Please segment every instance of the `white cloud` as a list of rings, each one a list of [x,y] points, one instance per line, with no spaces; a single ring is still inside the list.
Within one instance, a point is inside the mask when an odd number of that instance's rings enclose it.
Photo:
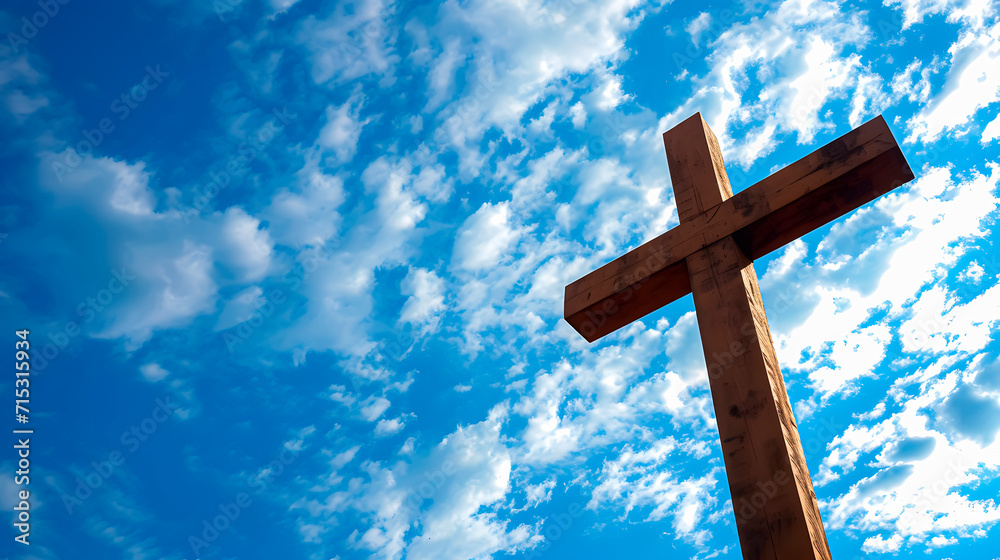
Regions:
[[[378,437],[392,435],[401,431],[405,424],[405,421],[400,418],[395,418],[391,419],[380,419],[376,425],[374,433]]]
[[[833,367],[824,366],[809,373],[809,379],[816,391],[823,395],[836,394],[856,388],[857,379],[874,375],[876,366],[886,357],[886,349],[892,338],[890,329],[883,325],[875,325],[860,329],[856,329],[848,334],[846,338],[840,341],[834,341],[827,358],[837,366]]]
[[[858,420],[865,421],[869,421],[874,420],[880,417],[884,414],[886,410],[886,406],[885,402],[879,402],[875,407],[870,410],[863,413],[856,414],[855,416]]]
[[[415,437],[408,437],[399,451],[399,455],[410,455],[414,452],[415,446]]]
[[[851,110],[849,121],[852,127],[856,127],[872,117],[879,114],[891,104],[891,99],[885,91],[882,78],[878,75],[861,70],[858,72],[857,83],[852,93]]]
[[[443,47],[443,52],[434,58],[431,69],[428,74],[429,90],[429,97],[425,112],[438,108],[443,103],[453,94],[454,83],[457,72],[464,64],[469,54],[462,49],[460,38],[451,38]]]
[[[673,519],[672,526],[676,534],[688,541],[703,544],[710,535],[704,528],[707,510],[717,502],[714,496],[718,482],[716,478],[721,469],[713,468],[702,477],[680,480],[664,470],[664,465],[675,458],[676,453],[691,452],[691,449],[669,438],[653,442],[643,451],[635,451],[633,445],[627,443],[616,458],[604,462],[599,482],[594,488],[588,508],[595,509],[605,502],[621,502],[624,507],[623,520],[636,507],[653,506],[648,515],[648,520],[655,521],[671,515]]]
[[[410,129],[411,134],[419,134],[423,129],[423,119],[421,115],[414,115],[409,119]]]
[[[643,419],[674,411],[685,425],[707,435],[715,426],[708,418],[711,404],[707,397],[704,360],[699,354],[700,365],[688,381],[671,371],[658,374],[647,372],[650,362],[661,353],[675,327],[665,334],[636,322],[614,335],[615,343],[593,351],[582,350],[578,363],[562,361],[545,371],[537,372],[529,388],[514,406],[513,411],[527,418],[527,425],[519,435],[521,463],[527,465],[546,465],[561,462],[603,446],[630,441],[642,432]],[[691,445],[688,450],[695,452],[700,447]],[[574,342],[580,338],[573,332]]]
[[[375,269],[382,266],[403,264],[412,252],[416,226],[423,220],[428,208],[413,190],[406,165],[396,165],[384,158],[379,158],[367,167],[361,177],[366,193],[373,197],[373,208],[356,217],[348,235],[341,241],[336,252],[323,247],[310,247],[298,253],[296,260],[299,266],[297,280],[290,286],[308,299],[305,312],[278,336],[275,342],[279,348],[294,349],[300,352],[333,350],[356,359],[366,355],[377,346],[368,336],[372,326],[373,292]],[[368,368],[366,375],[370,378],[381,374]]]
[[[838,3],[825,1],[803,2],[788,0],[761,18],[732,25],[710,44],[709,71],[705,76],[691,78],[696,90],[687,102],[662,119],[656,129],[666,130],[697,111],[701,111],[719,139],[728,161],[746,167],[775,148],[778,131],[796,131],[798,143],[810,143],[817,132],[832,128],[833,124],[822,114],[822,108],[831,100],[845,95],[856,84],[861,58],[856,54],[844,54],[848,48],[865,42],[870,33],[857,13],[845,14]],[[732,130],[747,128],[737,135]]]
[[[23,51],[19,54],[14,53],[12,49],[6,48],[0,56],[0,97],[3,101],[0,106],[10,113],[18,124],[24,124],[39,110],[50,106],[56,97],[42,87],[48,78],[37,71],[29,60],[29,54]],[[5,14],[0,14],[0,23],[6,24],[12,29],[16,26],[20,27],[21,23],[5,17]],[[38,116],[44,118],[43,113]]]
[[[948,348],[975,353],[985,343],[990,321],[976,310],[991,303],[992,295],[974,305],[962,305],[951,308],[943,288],[921,290],[939,279],[939,270],[952,266],[967,246],[958,241],[983,236],[984,222],[1000,201],[991,194],[1000,176],[994,165],[989,176],[975,175],[958,185],[947,168],[926,168],[908,190],[889,194],[834,226],[819,246],[815,265],[791,267],[795,277],[769,278],[778,271],[769,269],[761,282],[769,316],[780,319],[771,323],[783,371],[810,371],[810,378],[822,399],[858,388],[862,378],[872,375],[891,339],[885,325],[861,327],[875,310],[887,304],[892,318],[906,319],[896,332],[906,351],[942,350],[941,341],[949,338]],[[845,263],[835,267],[826,267],[830,263]]]
[[[443,202],[447,200],[452,192],[453,178],[448,177],[443,166],[439,164],[435,164],[431,163],[422,165],[420,170],[416,177],[413,178],[413,188],[416,193],[427,198],[428,200],[436,202]]]
[[[127,349],[134,350],[146,342],[156,330],[183,327],[196,317],[215,312],[219,286],[234,286],[247,290],[246,284],[260,280],[273,273],[274,244],[258,218],[238,206],[204,215],[185,213],[169,207],[177,202],[168,192],[166,208],[157,211],[159,200],[150,185],[152,178],[143,165],[86,156],[76,160],[73,151],[43,154],[39,167],[42,186],[60,202],[40,218],[40,224],[62,223],[68,208],[79,208],[75,215],[85,223],[99,224],[111,241],[107,249],[95,258],[87,235],[61,239],[60,243],[71,248],[95,270],[103,269],[127,278],[128,285],[105,301],[91,318],[88,334],[101,338],[125,340]],[[247,313],[251,313],[262,295],[252,290],[239,292],[239,297],[227,303],[216,324],[220,330],[234,325]],[[78,299],[94,294],[94,289],[83,282],[78,289],[67,290],[67,297]],[[53,168],[68,162],[78,161],[59,181]],[[100,288],[114,288],[105,277]],[[71,259],[65,265],[74,266]]]
[[[859,56],[851,55],[845,58],[840,56],[840,45],[815,35],[804,48],[797,63],[805,66],[805,70],[800,72],[784,85],[790,91],[778,93],[781,86],[768,86],[762,96],[765,100],[776,95],[783,101],[778,106],[786,111],[785,126],[798,132],[798,143],[803,144],[811,143],[815,134],[825,124],[820,122],[820,110],[833,95],[845,89],[859,66]]]
[[[132,164],[107,158],[97,158],[79,155],[71,148],[57,154],[44,154],[39,170],[43,184],[59,195],[86,199],[89,206],[104,216],[114,215],[120,219],[133,219],[152,215],[157,199],[149,187],[150,175],[142,162]]]
[[[613,109],[617,107],[624,102],[629,100],[632,96],[624,93],[622,89],[622,77],[612,74],[606,74],[603,79],[603,83],[598,90],[594,104],[600,109],[606,111]]]
[[[938,285],[922,294],[918,301],[912,307],[913,315],[899,326],[899,334],[905,351],[910,352],[926,351],[933,352],[952,352],[975,353],[989,344],[995,330],[994,326],[998,320],[995,311],[1000,308],[1000,286],[994,286],[966,304],[952,305],[945,290]]]
[[[908,98],[912,102],[928,103],[931,93],[930,76],[936,69],[936,65],[930,65],[922,68],[920,60],[914,60],[904,69],[894,74],[891,84],[891,90],[894,99]],[[920,78],[914,83],[914,74],[919,71]]]
[[[707,12],[702,12],[688,24],[686,28],[687,32],[691,35],[692,40],[696,45],[699,44],[702,33],[709,28],[712,20],[711,15]]]
[[[230,207],[220,216],[219,239],[220,255],[228,270],[239,282],[255,282],[267,275],[270,270],[273,247],[268,230],[260,228],[260,220],[247,214],[241,207]]]
[[[283,447],[289,450],[299,452],[303,451],[306,447],[305,439],[312,434],[316,432],[315,426],[309,425],[299,430],[292,439],[284,442]]]
[[[349,408],[351,408],[357,399],[354,395],[346,391],[346,387],[339,385],[334,385],[330,387],[330,393],[329,397],[332,401],[340,403]]]
[[[974,0],[970,1],[956,0],[884,0],[886,6],[897,7],[903,11],[903,30],[907,29],[916,24],[922,23],[928,16],[940,14],[947,14],[947,22],[957,22],[963,20],[969,22],[972,27],[980,27],[982,22],[995,10],[990,0]]]
[[[163,368],[159,364],[155,363],[148,363],[140,366],[140,372],[147,381],[152,382],[156,382],[165,378],[170,372]]]
[[[530,509],[538,506],[551,500],[552,492],[556,485],[556,478],[549,478],[537,484],[525,486],[525,497],[526,503],[523,509]]]
[[[295,5],[299,0],[269,0],[270,6],[279,12],[284,11]]]
[[[269,206],[263,213],[269,223],[268,230],[276,242],[296,248],[322,245],[337,234],[341,220],[338,209],[345,199],[343,181],[339,176],[326,174],[319,166],[315,157],[310,157],[298,174],[296,187],[283,189],[274,195]]]
[[[401,286],[402,294],[409,296],[400,313],[400,323],[406,323],[425,326],[424,333],[434,332],[440,319],[440,314],[446,309],[444,303],[444,282],[437,276],[435,272],[420,268],[411,268]]]
[[[299,528],[299,531],[303,538],[303,542],[319,543],[323,542],[320,536],[324,531],[324,528],[318,525],[301,524]]]
[[[893,535],[888,538],[884,538],[880,535],[876,535],[866,539],[862,546],[862,551],[869,553],[887,553],[898,552],[903,540],[900,535]]]
[[[567,4],[509,3],[477,0],[463,3],[449,2],[439,7],[434,26],[425,27],[412,20],[405,28],[417,44],[415,62],[426,65],[434,75],[428,95],[433,105],[452,84],[436,74],[464,73],[466,88],[457,92],[458,98],[442,108],[436,140],[457,150],[460,157],[460,173],[470,179],[485,161],[478,143],[487,129],[495,127],[509,135],[516,135],[521,129],[520,121],[525,111],[542,99],[548,87],[569,75],[612,66],[623,57],[624,35],[634,28],[645,14],[636,10],[640,2],[636,0],[618,0],[596,4],[584,3]],[[619,79],[607,72],[600,88],[607,93],[606,105],[621,101]],[[467,53],[458,63],[454,52]]]
[[[980,141],[984,145],[985,145],[1000,137],[1000,114],[984,127]]]
[[[333,469],[337,470],[342,468],[353,460],[361,447],[356,445],[344,451],[339,453],[331,459],[330,464]]]
[[[369,422],[373,422],[389,408],[389,400],[384,397],[372,397],[362,402],[361,411],[361,417]]]
[[[973,370],[962,374],[953,370],[954,358],[946,356],[914,374],[896,379],[890,392],[897,410],[888,418],[872,426],[853,425],[830,443],[831,452],[819,470],[837,468],[846,473],[856,468],[873,474],[855,477],[857,481],[846,493],[825,500],[826,519],[835,531],[847,525],[865,531],[888,531],[904,541],[874,537],[865,542],[872,551],[897,551],[908,537],[911,545],[938,537],[941,544],[952,544],[949,535],[969,535],[973,530],[994,525],[1000,518],[1000,508],[990,499],[963,490],[1000,466],[1000,439],[995,437],[1000,425],[1000,403],[974,396],[973,380],[983,364],[977,359]],[[993,427],[983,426],[986,411],[991,405]]]
[[[390,23],[393,12],[392,3],[381,0],[363,0],[350,5],[350,11],[345,4],[339,4],[323,19],[311,15],[300,24],[299,40],[306,44],[312,56],[312,78],[318,84],[329,82],[338,84],[351,81],[370,74],[380,75],[384,84],[391,85],[395,66],[400,58],[394,53],[395,31]]]
[[[337,107],[331,106],[326,109],[326,123],[319,133],[318,144],[333,151],[337,163],[343,164],[349,162],[354,156],[357,151],[359,138],[362,130],[369,120],[360,121],[360,113],[365,101],[362,95],[355,93],[343,104]]]
[[[953,537],[947,537],[938,535],[934,537],[930,540],[929,545],[934,548],[939,548],[959,543],[957,539]]]
[[[362,404],[361,414],[364,419],[369,422],[372,422],[379,418],[390,405],[390,401],[383,397],[371,397]],[[381,425],[382,421],[378,424]]]
[[[227,301],[219,315],[215,327],[216,331],[224,330],[250,319],[254,311],[256,311],[265,304],[266,299],[263,295],[263,290],[257,286],[251,286],[239,292]]]
[[[914,116],[909,123],[911,130],[906,142],[932,142],[943,132],[960,127],[970,121],[980,109],[1000,100],[1000,76],[993,70],[1000,65],[1000,22],[982,33],[967,31],[949,49],[951,65],[943,88],[920,113]]]
[[[457,431],[434,450],[442,465],[446,461],[453,463],[455,472],[440,488],[434,496],[434,504],[421,514],[420,523],[421,529],[407,549],[407,558],[453,560],[487,557],[495,553],[512,552],[525,547],[531,535],[531,529],[521,526],[508,530],[508,522],[492,511],[489,506],[500,503],[509,490],[511,457],[499,439],[500,424],[506,414],[495,408],[487,421]]]
[[[398,462],[387,468],[378,463],[366,462],[361,466],[370,481],[353,487],[350,502],[344,502],[364,516],[366,523],[348,539],[352,547],[368,550],[375,558],[398,559],[405,553],[406,558],[453,560],[488,557],[492,554],[520,550],[533,541],[531,529],[523,525],[511,529],[497,509],[510,489],[511,455],[501,441],[500,428],[506,417],[504,407],[494,407],[487,420],[457,429],[429,451],[413,457],[409,463]],[[303,507],[325,518],[328,510],[320,502],[304,502]]]
[[[973,260],[966,269],[959,274],[958,279],[960,280],[967,281],[978,284],[985,274],[985,270],[978,262],[978,261]]]
[[[587,112],[583,103],[578,101],[570,109],[571,121],[575,129],[582,129],[586,122],[587,116]]]
[[[209,247],[185,241],[178,247],[170,247],[167,252],[147,253],[133,253],[130,260],[138,278],[130,289],[122,306],[110,308],[107,313],[107,326],[92,335],[96,338],[126,339],[126,349],[135,350],[149,340],[156,329],[175,328],[185,325],[196,316],[214,311],[217,294],[217,286],[213,279],[213,266],[212,251]]]
[[[453,254],[453,261],[458,267],[472,271],[479,271],[498,266],[510,258],[510,251],[522,234],[521,230],[511,223],[511,212],[507,203],[502,202],[496,204],[484,203],[477,212],[468,218],[458,232]]]
[[[594,256],[601,260],[621,252],[622,246],[630,241],[638,232],[655,231],[662,233],[665,223],[657,219],[656,211],[661,203],[657,196],[653,204],[649,197],[655,192],[644,188],[623,161],[608,157],[581,162],[579,167],[574,167],[576,154],[569,154],[568,164],[575,173],[574,179],[579,183],[572,201],[564,210],[568,221],[577,223],[585,221],[590,225],[581,232],[585,241],[593,241],[601,253]]]
[[[40,95],[28,95],[20,90],[16,90],[6,96],[5,103],[7,110],[18,119],[22,119],[33,114],[40,109],[48,106],[50,100]]]
[[[541,137],[551,137],[552,132],[551,127],[555,119],[557,108],[557,102],[551,102],[543,110],[541,115],[529,122],[527,129]]]

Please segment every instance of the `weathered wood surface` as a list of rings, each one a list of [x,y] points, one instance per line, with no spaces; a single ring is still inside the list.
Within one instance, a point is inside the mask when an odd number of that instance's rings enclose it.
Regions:
[[[681,151],[718,143],[698,113],[673,129],[689,134],[703,128],[702,141],[688,139],[670,140],[664,135],[669,160],[671,151],[676,151],[678,158],[688,158],[701,172],[671,164],[672,177],[676,167],[682,182],[688,175],[692,184],[712,179],[713,190],[703,195],[689,189],[676,193],[681,224],[565,287],[564,318],[589,341],[593,341],[691,292],[684,260],[693,253],[731,234],[749,259],[756,259],[827,223],[912,179],[913,175],[883,118],[879,116],[759,182],[728,198],[721,195],[730,193],[720,153],[699,164],[695,155],[681,156]],[[638,292],[643,293],[641,298],[632,297]]]
[[[830,554],[793,414],[769,330],[753,263],[731,233],[685,256],[709,376],[709,380],[743,556],[748,559],[789,560],[830,560]],[[699,114],[663,135],[675,198],[688,200],[681,215],[681,223],[692,222],[732,198],[719,143]],[[753,204],[766,205],[768,199],[761,199]]]
[[[698,323],[709,372],[709,381],[743,556],[747,559],[804,560],[830,559],[830,553],[796,425],[767,323],[754,268],[731,236],[696,252],[687,258]]]

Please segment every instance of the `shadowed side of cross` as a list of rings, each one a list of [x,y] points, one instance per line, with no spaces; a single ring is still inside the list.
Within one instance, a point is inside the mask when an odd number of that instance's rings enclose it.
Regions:
[[[774,349],[752,261],[915,178],[881,115],[737,194],[732,193],[717,140],[699,112],[664,134],[664,141],[680,225],[565,287],[565,320],[591,342],[683,296],[693,294],[743,556],[748,559],[797,560],[831,558],[796,425]]]

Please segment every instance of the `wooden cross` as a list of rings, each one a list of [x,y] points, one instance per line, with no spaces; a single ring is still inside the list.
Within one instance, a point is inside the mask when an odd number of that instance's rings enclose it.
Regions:
[[[564,317],[579,333],[592,342],[691,292],[693,296],[743,557],[747,559],[803,560],[831,558],[815,495],[767,321],[752,261],[915,178],[881,115],[733,196],[716,137],[698,112],[663,135],[680,225],[566,286]]]

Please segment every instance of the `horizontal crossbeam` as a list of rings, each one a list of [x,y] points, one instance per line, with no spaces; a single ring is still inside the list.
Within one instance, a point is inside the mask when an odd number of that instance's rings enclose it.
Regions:
[[[884,119],[879,116],[744,190],[694,216],[688,216],[677,226],[565,287],[564,318],[588,341],[596,340],[691,292],[686,257],[731,235],[744,254],[753,261],[824,225],[915,178]]]

